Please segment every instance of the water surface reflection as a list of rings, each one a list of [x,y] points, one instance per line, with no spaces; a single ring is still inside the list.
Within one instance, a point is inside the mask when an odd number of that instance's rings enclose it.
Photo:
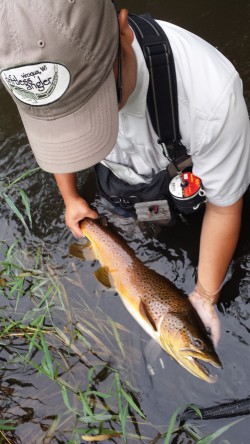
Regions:
[[[79,335],[74,348],[55,333],[45,333],[53,357],[58,363],[58,373],[70,386],[85,388],[88,383],[88,365],[82,355],[102,369],[106,363],[120,369],[122,381],[128,381],[139,405],[151,423],[137,428],[131,424],[127,427],[131,433],[146,435],[149,439],[141,442],[164,442],[156,438],[160,432],[166,431],[170,416],[177,407],[189,403],[207,406],[249,396],[248,370],[250,365],[249,343],[250,321],[249,301],[250,243],[249,237],[250,193],[246,193],[241,237],[224,286],[219,307],[222,326],[222,337],[218,351],[225,367],[217,384],[211,386],[196,379],[181,368],[163,352],[154,364],[154,375],[148,373],[145,358],[145,348],[149,338],[128,314],[117,296],[112,292],[101,289],[93,279],[93,271],[98,264],[84,262],[68,256],[68,246],[74,240],[64,225],[64,208],[53,178],[48,174],[41,171],[22,182],[22,186],[30,197],[33,217],[33,224],[30,236],[11,212],[2,202],[1,240],[10,246],[14,241],[19,240],[14,259],[29,267],[33,266],[39,248],[41,259],[40,268],[55,290],[59,286],[61,292],[56,293],[50,311],[52,315],[46,318],[45,327],[57,326],[69,339],[72,332]],[[18,327],[13,334],[1,336],[0,375],[1,419],[11,419],[18,425],[17,430],[9,433],[12,443],[66,443],[75,424],[75,415],[66,408],[62,398],[61,386],[52,383],[45,375],[38,376],[36,367],[25,364],[24,358],[29,352],[31,334],[29,312],[35,308],[37,315],[44,313],[44,304],[39,308],[38,288],[31,291],[27,282],[27,294],[22,296],[17,307],[14,294],[8,298],[2,293],[0,303],[2,317],[17,323],[26,317],[26,324]],[[220,0],[221,2],[193,0],[169,2],[125,0],[116,4],[127,7],[132,12],[150,11],[155,17],[171,21],[205,38],[226,55],[235,65],[243,79],[245,99],[250,110],[250,50],[249,25],[250,3]],[[198,247],[202,214],[189,217],[186,224],[179,222],[177,226],[159,231],[110,217],[110,222],[122,235],[145,263],[167,277],[186,292],[191,291],[195,278],[198,254]],[[0,93],[1,106],[0,115],[1,178],[8,176],[11,181],[24,172],[37,166],[30,151],[19,116],[2,87]],[[223,438],[232,444],[249,443],[249,417],[223,434]],[[100,210],[99,201],[95,199],[93,175],[91,171],[80,175],[79,182],[86,183],[85,189],[91,190],[87,197]],[[100,371],[95,381],[96,387],[108,388],[113,376],[109,373]],[[203,424],[203,434],[209,433],[228,423],[226,419]],[[43,355],[40,349],[33,348],[30,356],[35,365],[39,365]],[[76,409],[80,408],[77,399],[69,394],[69,404]],[[121,343],[115,339],[112,320],[116,322]],[[192,441],[183,435],[176,442],[188,443]],[[21,205],[20,196],[11,194],[17,205]],[[54,438],[50,438],[49,431],[55,427]],[[120,438],[113,438],[112,442],[122,442]],[[56,429],[57,414],[61,420]],[[129,443],[137,442],[130,437]],[[5,326],[1,322],[1,333]]]

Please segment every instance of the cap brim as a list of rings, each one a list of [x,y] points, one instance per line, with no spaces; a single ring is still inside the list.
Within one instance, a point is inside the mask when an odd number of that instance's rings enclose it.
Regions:
[[[113,69],[110,74],[98,90],[85,105],[70,114],[64,116],[53,120],[44,120],[33,117],[25,113],[20,108],[19,110],[30,144],[36,158],[37,162],[41,168],[50,173],[66,173],[79,171],[90,167],[96,164],[105,158],[115,145],[117,139],[118,129],[118,108],[115,83]]]

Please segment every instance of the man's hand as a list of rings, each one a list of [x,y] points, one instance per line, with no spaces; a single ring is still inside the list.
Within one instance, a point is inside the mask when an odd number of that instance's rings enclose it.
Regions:
[[[75,237],[79,238],[83,236],[79,224],[79,222],[86,217],[92,218],[94,219],[98,218],[98,213],[90,208],[88,204],[84,199],[79,196],[72,199],[68,202],[66,206],[65,219],[66,225]]]
[[[211,335],[211,338],[216,348],[220,338],[220,321],[217,312],[216,304],[214,304],[207,299],[202,296],[195,290],[189,295],[189,299],[207,329]]]
[[[79,222],[86,217],[92,218],[94,219],[98,218],[98,213],[90,208],[88,204],[84,199],[79,196],[77,188],[76,179],[76,173],[57,173],[59,174],[54,174],[58,187],[64,200],[66,210],[65,215],[65,219],[66,225],[75,237],[79,238],[83,236],[79,224]]]

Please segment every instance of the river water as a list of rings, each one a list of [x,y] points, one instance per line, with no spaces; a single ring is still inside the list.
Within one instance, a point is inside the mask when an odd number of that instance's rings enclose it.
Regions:
[[[77,322],[86,328],[95,328],[88,337],[96,359],[96,365],[108,363],[119,370],[122,379],[128,383],[142,410],[148,419],[148,425],[128,426],[129,430],[139,437],[140,433],[144,436],[140,441],[153,443],[165,441],[159,435],[167,429],[171,414],[179,407],[192,403],[201,408],[250,397],[249,377],[250,357],[249,349],[250,337],[249,279],[250,263],[249,225],[250,221],[250,192],[246,192],[241,234],[238,246],[228,272],[218,308],[222,327],[222,336],[217,350],[225,368],[218,373],[218,383],[211,385],[196,379],[163,353],[152,362],[153,372],[147,370],[147,336],[129,315],[116,295],[99,287],[93,276],[95,263],[83,262],[68,255],[69,246],[74,240],[64,225],[64,211],[63,204],[51,175],[40,171],[19,183],[30,198],[33,223],[29,233],[6,204],[2,201],[0,231],[3,250],[15,242],[13,261],[26,267],[33,267],[40,251],[37,269],[41,270],[62,289],[51,310],[53,314],[53,325],[68,333]],[[62,398],[61,390],[44,375],[38,376],[34,366],[18,361],[17,356],[28,354],[27,336],[17,335],[0,337],[1,354],[0,359],[0,419],[13,419],[17,429],[11,434],[10,442],[26,444],[69,442],[74,415],[70,416]],[[219,0],[193,0],[165,2],[158,0],[124,0],[116,3],[134,13],[151,12],[154,17],[170,21],[199,35],[218,48],[235,65],[243,80],[246,103],[250,110],[250,1]],[[124,237],[143,262],[166,276],[186,292],[191,291],[195,279],[202,214],[197,214],[171,228],[159,230],[138,226],[132,221],[124,221],[111,216],[109,221]],[[31,152],[17,111],[4,90],[0,87],[0,148],[1,180],[12,180],[37,166]],[[60,374],[75,387],[83,383],[82,391],[87,377],[87,367],[69,346],[59,346],[51,338],[48,342],[55,357],[65,363],[65,370],[60,369]],[[27,284],[27,294],[21,295],[19,300],[1,295],[0,305],[2,318],[7,317],[13,321],[24,320],[25,326],[30,325],[29,315],[25,320],[25,315],[36,307],[37,299],[31,295]],[[246,415],[243,420],[215,439],[215,443],[249,444],[250,418]],[[79,173],[79,184],[88,200],[102,211],[95,193],[93,171]],[[200,434],[204,436],[232,422],[232,418],[197,422]],[[24,208],[17,188],[13,188],[8,194],[20,209]],[[60,417],[59,425],[50,436],[47,431],[57,413]],[[171,442],[186,444],[194,442],[183,433]],[[120,339],[115,338],[113,322],[117,322]],[[39,364],[39,352],[32,354],[33,361]],[[129,437],[128,443],[138,442],[136,437]],[[122,442],[121,438],[113,438],[110,442]],[[8,442],[0,434],[0,442]]]

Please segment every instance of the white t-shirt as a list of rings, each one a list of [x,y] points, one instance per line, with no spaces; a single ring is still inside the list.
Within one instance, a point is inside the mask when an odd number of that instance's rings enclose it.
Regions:
[[[250,182],[250,124],[246,106],[242,92],[242,82],[232,64],[215,48],[197,36],[170,23],[158,21],[168,37],[173,51],[177,80],[179,115],[179,125],[183,143],[192,157],[194,174],[201,178],[208,200],[215,205],[226,206],[235,203],[244,193]],[[116,145],[103,162],[107,166],[119,177],[132,184],[143,182],[149,182],[154,174],[167,166],[168,161],[162,152],[162,148],[157,142],[158,137],[152,127],[146,105],[146,100],[149,78],[147,67],[140,46],[134,37],[133,46],[137,61],[137,81],[135,89],[124,107],[119,113],[119,132]]]

